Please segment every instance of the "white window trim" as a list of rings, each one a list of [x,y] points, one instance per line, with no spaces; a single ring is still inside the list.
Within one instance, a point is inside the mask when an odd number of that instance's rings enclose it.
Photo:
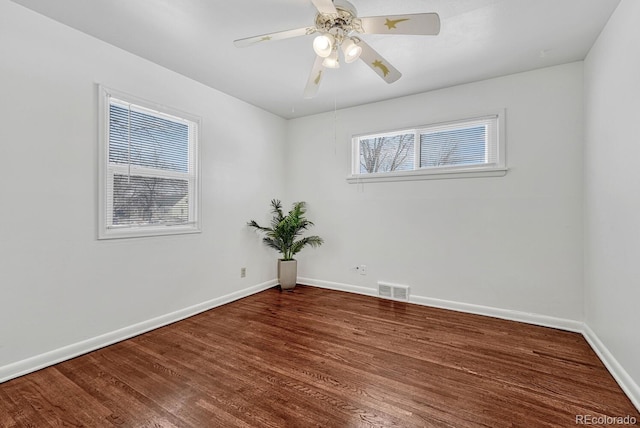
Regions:
[[[201,127],[201,118],[197,116],[142,99],[138,97],[97,84],[98,94],[98,125],[99,129],[98,144],[98,221],[97,234],[99,240],[108,239],[145,237],[196,233],[200,233],[201,206],[200,165],[199,147]],[[144,176],[158,176],[157,172],[152,174],[143,167],[135,166],[119,166],[109,165],[109,101],[111,97],[129,102],[138,106],[186,120],[195,124],[195,131],[191,134],[195,139],[191,155],[195,157],[193,164],[195,180],[189,180],[189,194],[195,196],[190,214],[194,218],[192,222],[182,225],[166,225],[135,227],[108,227],[111,222],[111,214],[106,212],[107,200],[110,196],[107,190],[107,182],[117,172],[122,171]],[[185,174],[163,171],[162,175],[168,178],[177,177],[183,178]]]
[[[346,179],[348,183],[355,184],[369,182],[382,182],[428,180],[441,179],[464,178],[498,177],[505,176],[508,170],[506,166],[506,141],[505,108],[473,115],[467,115],[465,119],[456,119],[415,127],[404,128],[398,130],[354,135],[352,139],[352,146],[350,172]],[[353,173],[360,169],[360,157],[358,139],[363,136],[376,137],[399,134],[406,130],[415,129],[417,134],[425,128],[432,126],[467,121],[471,122],[489,116],[497,116],[497,132],[498,144],[497,163],[490,165],[450,166],[423,168],[418,168],[413,170],[375,173]],[[419,140],[417,136],[414,145],[414,162],[419,163]]]

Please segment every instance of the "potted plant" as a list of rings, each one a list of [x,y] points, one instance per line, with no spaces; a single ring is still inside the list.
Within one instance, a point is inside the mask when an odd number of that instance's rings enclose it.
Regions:
[[[306,246],[317,247],[323,243],[323,239],[317,236],[300,237],[303,232],[314,224],[305,218],[306,202],[295,202],[286,216],[283,214],[281,200],[272,199],[271,203],[273,216],[270,227],[262,227],[253,219],[246,224],[265,234],[262,240],[267,246],[277,250],[283,256],[278,261],[278,279],[282,290],[291,290],[295,287],[297,279],[297,262],[293,257]]]

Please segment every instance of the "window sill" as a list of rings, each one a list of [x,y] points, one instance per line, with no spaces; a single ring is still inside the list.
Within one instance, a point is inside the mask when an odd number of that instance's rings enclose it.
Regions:
[[[482,168],[446,170],[421,170],[386,173],[360,174],[348,176],[346,180],[351,184],[370,182],[412,181],[465,178],[501,177],[505,176],[508,170],[506,167],[493,167],[491,168]]]
[[[175,235],[199,233],[202,232],[198,226],[186,226],[173,226],[169,227],[165,226],[138,228],[109,228],[100,230],[98,236],[99,240],[130,238],[137,238],[158,236]]]

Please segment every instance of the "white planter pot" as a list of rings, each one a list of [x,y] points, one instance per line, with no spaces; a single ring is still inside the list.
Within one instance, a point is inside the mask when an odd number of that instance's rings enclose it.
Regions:
[[[282,290],[291,290],[295,288],[297,280],[297,260],[287,260],[287,261],[280,259],[278,262],[278,279],[280,286]]]

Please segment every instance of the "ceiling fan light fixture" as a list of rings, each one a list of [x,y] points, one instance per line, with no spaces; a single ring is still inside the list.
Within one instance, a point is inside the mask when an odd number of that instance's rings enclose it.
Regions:
[[[357,60],[360,56],[362,52],[362,48],[356,44],[356,42],[351,38],[347,38],[343,43],[341,47],[343,52],[344,58],[346,63],[351,63]]]
[[[335,69],[340,67],[339,60],[338,52],[337,49],[334,49],[329,56],[324,59],[322,63],[323,66],[327,68],[331,68]]]
[[[316,54],[321,57],[326,58],[330,56],[334,49],[335,41],[334,37],[330,34],[326,33],[317,36],[313,42],[313,48]]]
[[[355,7],[346,0],[310,0],[317,12],[314,23],[305,27],[266,34],[235,40],[234,43],[238,48],[262,43],[266,41],[287,39],[300,36],[314,36],[312,46],[316,55],[313,67],[304,92],[305,98],[313,97],[318,92],[318,86],[326,68],[340,68],[340,60],[351,63],[359,59],[388,84],[392,84],[403,75],[369,45],[366,41],[357,36],[361,34],[426,35],[437,35],[440,31],[440,19],[438,13],[417,13],[397,15],[358,17]],[[295,0],[300,2],[309,0]]]

